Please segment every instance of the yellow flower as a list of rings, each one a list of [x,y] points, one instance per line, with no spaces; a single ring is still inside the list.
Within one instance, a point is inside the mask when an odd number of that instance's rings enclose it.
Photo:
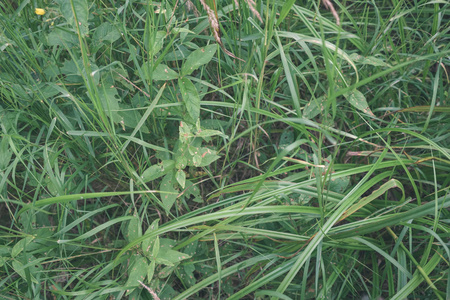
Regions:
[[[35,11],[36,14],[39,15],[44,15],[45,14],[45,10],[40,8],[36,8]]]

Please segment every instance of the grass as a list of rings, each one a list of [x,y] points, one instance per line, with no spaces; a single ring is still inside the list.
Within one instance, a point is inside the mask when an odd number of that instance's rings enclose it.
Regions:
[[[150,2],[128,1],[24,1],[0,3],[0,237],[0,293],[4,299],[358,299],[447,299],[450,294],[449,249],[450,164],[449,71],[450,62],[449,3],[442,1],[334,1],[340,25],[333,11],[314,1],[253,1]],[[35,14],[35,8],[45,9],[45,15]]]

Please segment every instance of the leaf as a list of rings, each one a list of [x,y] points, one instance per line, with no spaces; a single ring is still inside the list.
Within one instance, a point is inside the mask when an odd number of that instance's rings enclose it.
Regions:
[[[11,253],[11,257],[14,258],[24,250],[26,246],[30,244],[30,242],[35,238],[33,237],[26,237],[17,242],[12,249]]]
[[[182,121],[180,122],[179,131],[179,140],[183,143],[187,143],[188,139],[193,136],[191,132],[192,128],[190,125]]]
[[[11,139],[6,136],[3,136],[0,142],[0,170],[6,170],[7,166],[9,166],[10,161],[12,156],[12,152],[10,149],[9,140]]]
[[[186,175],[184,171],[182,170],[178,170],[176,174],[176,178],[178,182],[183,189],[185,188]]]
[[[147,270],[147,283],[150,284],[151,282],[152,281],[156,266],[156,261],[152,260]]]
[[[160,251],[157,258],[157,262],[161,262],[163,264],[170,266],[172,266],[178,263],[183,260],[188,259],[191,257],[190,255],[173,250],[169,249],[167,249],[163,251]]]
[[[127,291],[127,295],[131,293],[134,289],[135,288],[139,286],[139,281],[144,282],[145,278],[147,274],[148,265],[147,261],[144,257],[140,256],[137,256],[133,264],[129,270],[128,274],[128,279],[125,285],[125,286],[128,290]]]
[[[387,67],[391,67],[391,65],[378,58],[371,56],[365,57],[360,55],[356,53],[353,53],[348,57],[352,60],[359,63],[364,64],[376,66]]]
[[[155,241],[156,237],[149,237],[151,238],[146,238],[142,243],[141,247],[144,254],[145,255],[149,258],[151,257],[152,253],[152,248]],[[156,221],[155,219],[147,230],[146,229],[145,236],[153,231],[158,229],[159,225],[158,222],[159,224],[160,219],[156,219]]]
[[[186,106],[187,111],[190,116],[191,116],[193,120],[197,120],[199,118],[200,114],[200,99],[197,91],[194,84],[187,78],[184,77],[179,79],[179,86],[182,97]]]
[[[222,131],[207,129],[204,129],[197,131],[196,136],[204,139],[210,137],[218,135],[223,137],[228,138],[228,136],[221,132]]]
[[[117,40],[122,36],[115,26],[109,23],[105,22],[98,26],[93,35],[93,42],[97,43],[101,43],[105,42],[112,43]]]
[[[107,83],[103,83],[98,89],[101,102],[103,108],[107,116],[109,117],[116,123],[123,121],[123,117],[120,116],[119,111],[120,109],[119,104],[120,98],[117,89],[111,84]]]
[[[319,114],[324,110],[324,105],[326,104],[327,100],[325,96],[320,96],[320,97],[313,99],[311,99],[309,103],[304,107],[303,113],[303,117],[308,119],[310,120],[317,116]]]
[[[168,213],[176,200],[178,193],[178,191],[174,188],[173,183],[174,185],[173,178],[173,173],[169,173],[171,174],[166,175],[163,179],[160,186],[160,190],[162,191],[161,196],[164,207],[167,213]]]
[[[76,35],[72,32],[67,30],[65,30],[62,28],[56,27],[48,34],[47,39],[47,45],[50,46],[61,46],[66,48],[70,48],[79,43],[78,39]]]
[[[12,262],[12,266],[15,272],[21,276],[25,281],[27,281],[27,277],[25,271],[24,265],[20,262],[16,260],[13,260]],[[32,274],[30,274],[31,280],[33,283],[38,284],[38,282]]]
[[[139,217],[135,216],[133,216],[133,217],[129,222],[127,229],[127,232],[126,237],[129,243],[130,242],[131,242],[138,238],[142,236],[142,230],[141,223]]]
[[[163,81],[171,80],[175,79],[179,77],[179,74],[173,70],[168,67],[168,66],[163,64],[159,64],[155,69],[152,74],[152,79],[155,80],[165,80]]]
[[[201,158],[201,162],[199,165],[199,167],[204,167],[209,165],[221,157],[216,154],[217,152],[214,150],[212,150],[208,148],[201,148],[200,151]]]
[[[158,256],[160,248],[160,241],[159,236],[157,236],[154,242],[154,244],[152,250],[152,254],[153,258],[156,258]]]
[[[374,115],[370,109],[367,102],[365,97],[361,92],[357,90],[353,90],[352,92],[346,93],[344,95],[348,102],[356,108],[370,115],[374,116]]]
[[[57,0],[58,5],[59,3],[61,13],[68,22],[72,25],[75,30],[77,30],[77,26],[76,22],[77,22],[82,36],[86,36],[89,32],[88,27],[89,8],[88,5],[87,0],[70,0],[72,1],[64,0]],[[73,2],[73,10],[72,8],[72,4]],[[75,11],[75,16],[74,14]]]
[[[118,114],[120,118],[120,123],[129,128],[133,128],[133,129],[137,127],[142,117],[138,110],[134,109],[132,109],[132,107],[128,105],[119,105],[120,109],[118,112]],[[142,125],[139,130],[143,133],[149,133],[149,129],[146,125]]]
[[[183,76],[190,75],[190,74],[201,66],[208,63],[211,60],[215,53],[217,48],[217,45],[208,45],[208,46],[198,49],[191,53],[183,64],[181,74]]]
[[[292,130],[286,129],[288,130],[283,130],[283,132],[281,135],[279,140],[279,144],[278,144],[280,149],[283,149],[294,142],[295,138],[295,136],[293,130]]]
[[[141,178],[144,182],[148,182],[154,180],[167,174],[173,170],[175,166],[175,161],[171,160],[163,160],[161,164],[154,165],[145,170],[143,174],[142,173]]]

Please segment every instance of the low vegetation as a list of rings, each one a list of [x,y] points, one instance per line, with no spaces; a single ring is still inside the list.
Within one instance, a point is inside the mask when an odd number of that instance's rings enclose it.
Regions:
[[[449,250],[450,116],[450,4],[446,1],[282,1],[149,1],[26,0],[0,2],[0,294],[6,299],[359,299],[447,299],[450,294]]]

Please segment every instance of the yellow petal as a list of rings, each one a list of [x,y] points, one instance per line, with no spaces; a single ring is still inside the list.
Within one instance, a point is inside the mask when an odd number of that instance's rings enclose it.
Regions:
[[[35,11],[36,14],[39,15],[44,15],[45,14],[45,10],[40,8],[36,8]]]

